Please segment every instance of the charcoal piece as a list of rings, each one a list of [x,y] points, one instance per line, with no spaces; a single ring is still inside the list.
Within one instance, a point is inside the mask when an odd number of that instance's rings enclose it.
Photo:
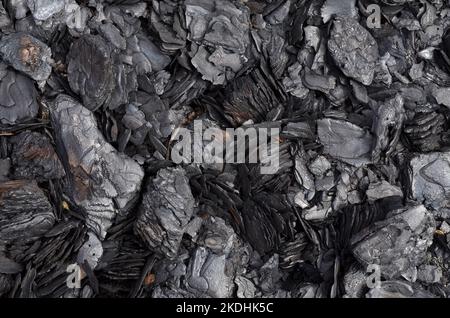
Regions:
[[[324,176],[326,172],[330,169],[331,169],[331,163],[323,156],[319,156],[313,161],[312,161],[308,168],[315,176],[320,177]]]
[[[200,47],[191,61],[198,71],[203,75],[202,78],[211,82],[216,85],[220,85],[224,83],[231,78],[229,74],[227,78],[226,70],[221,68],[217,68],[213,63],[209,61],[210,54],[202,47]],[[236,61],[239,63],[239,60]]]
[[[286,92],[291,94],[296,97],[301,98],[305,98],[309,92],[309,90],[304,84],[302,78],[301,73],[303,69],[302,65],[299,63],[295,63],[288,67],[288,74],[283,80],[283,84]]]
[[[445,106],[450,108],[450,88],[437,88],[432,92],[438,104],[441,104]]]
[[[281,106],[285,98],[284,94],[280,93],[280,89],[275,80],[270,75],[266,73],[263,67],[254,69],[249,75],[237,78],[226,87],[227,97],[224,103],[225,114],[229,117],[231,121],[234,125],[238,126],[251,119],[254,123],[263,122],[270,111]]]
[[[279,284],[280,282],[281,274],[279,271],[279,258],[278,254],[274,254],[260,269],[259,274],[259,282],[258,287],[265,293],[273,293],[281,287]]]
[[[399,187],[392,185],[386,181],[383,180],[383,181],[375,183],[371,183],[366,191],[366,195],[369,202],[373,202],[380,199],[388,197],[403,197],[403,193]]]
[[[186,275],[186,284],[187,290],[199,297],[231,297],[234,289],[234,280],[237,272],[241,270],[243,265],[248,262],[247,249],[242,243],[234,231],[231,226],[227,225],[223,219],[213,217],[209,217],[207,221],[203,224],[203,231],[198,240],[199,246],[193,253],[189,262]]]
[[[436,153],[422,154],[415,157],[410,161],[411,171],[411,190],[415,199],[436,210],[436,212],[442,212],[445,216],[449,207],[447,198],[450,184],[449,182],[450,178],[450,155],[445,152],[434,152]]]
[[[82,99],[84,106],[93,111],[103,105],[114,87],[113,69],[111,57],[111,49],[102,37],[95,35],[86,35],[73,42],[69,52],[67,69],[69,84],[71,88],[75,93],[79,94]]]
[[[441,149],[442,135],[445,129],[445,120],[444,115],[428,109],[424,111],[419,110],[414,113],[413,117],[405,122],[405,126],[404,131],[412,145],[423,152],[437,151],[437,150]]]
[[[13,286],[13,280],[11,276],[12,275],[1,274],[0,272],[0,296],[2,296],[9,292],[10,290]]]
[[[180,68],[170,79],[167,85],[164,93],[160,98],[165,101],[171,109],[176,109],[189,104],[191,102],[202,94],[208,85],[206,81],[203,81],[199,75],[195,73],[189,72]]]
[[[39,181],[62,178],[65,174],[64,169],[48,137],[36,132],[25,131],[11,138],[12,146],[13,144],[11,157],[14,168],[13,175],[19,179],[35,179]]]
[[[164,69],[170,62],[170,58],[162,53],[155,44],[148,39],[142,32],[127,39],[127,50],[131,51],[132,59],[132,63],[135,67],[138,73],[138,74],[142,74],[147,73],[154,71],[160,71]]]
[[[252,37],[256,43],[257,50],[262,54],[267,61],[268,61],[275,78],[280,79],[282,78],[286,69],[287,65],[289,61],[289,57],[286,50],[287,46],[287,40],[281,36],[278,31],[278,28],[273,28],[269,31],[265,26],[265,22],[262,16],[258,15],[257,18],[259,22],[256,22],[261,24],[261,30],[251,32]],[[254,21],[252,26],[257,27]]]
[[[101,24],[99,29],[104,38],[108,40],[108,42],[112,43],[115,47],[121,49],[121,50],[125,50],[127,45],[126,40],[120,33],[120,30],[111,23],[107,22],[108,23]]]
[[[21,19],[25,17],[28,11],[27,0],[9,0],[7,4],[7,8],[11,11],[12,15],[15,19]]]
[[[186,276],[186,280],[187,288],[198,297],[203,297],[206,295],[210,297],[217,297],[222,298],[231,297],[234,286],[232,276],[227,275],[226,268],[226,255],[218,255],[209,251],[207,248],[199,247],[193,252],[188,268],[188,273]]]
[[[357,19],[358,13],[356,9],[356,0],[327,0],[324,4],[321,9],[322,19],[326,24],[334,15],[342,17],[346,17],[350,18]]]
[[[52,124],[55,128],[57,141],[61,147],[63,157],[62,161],[69,176],[70,184],[70,194],[75,203],[84,209],[87,214],[87,223],[101,239],[105,237],[107,231],[118,212],[126,212],[139,190],[144,174],[143,170],[136,162],[125,155],[116,151],[111,145],[107,143],[97,128],[97,124],[94,115],[87,109],[70,97],[65,95],[59,95],[54,102],[51,111]]]
[[[27,5],[32,13],[34,18],[38,20],[42,20],[44,21],[48,19],[54,15],[60,12],[64,9],[65,1],[40,0],[27,0]]]
[[[439,283],[441,280],[443,276],[442,269],[436,266],[432,265],[424,265],[426,264],[422,265],[418,268],[417,279],[419,281],[428,284]]]
[[[328,41],[328,48],[335,62],[345,75],[354,79],[365,85],[369,85],[373,82],[375,65],[379,58],[378,47],[377,43],[370,33],[357,22],[354,19],[337,17],[333,22],[330,37]]]
[[[287,17],[292,3],[290,0],[286,0],[284,1],[280,1],[277,3],[273,3],[272,5],[268,5],[264,13],[264,17],[266,21],[273,25],[275,25],[283,23]]]
[[[227,226],[224,220],[219,218],[210,217],[203,225],[203,230],[197,242],[202,245],[209,248],[213,252],[217,254],[221,254],[223,253],[228,254],[232,251],[230,250],[238,243],[234,242],[238,239],[233,229],[229,226]]]
[[[431,293],[422,288],[420,285],[414,284],[405,281],[393,280],[388,281],[384,281],[380,282],[381,286],[377,288],[370,289],[366,296],[368,298],[435,298],[435,296]]]
[[[252,281],[242,276],[238,276],[240,277],[236,277],[235,281],[234,281],[237,286],[237,289],[236,294],[238,298],[255,298],[256,287],[255,286],[252,282]]]
[[[0,122],[3,124],[9,124],[20,123],[34,118],[38,112],[39,106],[36,100],[36,96],[37,94],[32,82],[30,79],[12,70],[6,68],[5,64],[1,63],[0,66]]]
[[[9,25],[11,22],[11,20],[2,3],[0,3],[0,29],[5,27]]]
[[[305,190],[305,197],[309,200],[313,198],[315,193],[315,182],[314,178],[309,169],[306,162],[308,158],[304,150],[304,149],[299,148],[295,154],[294,163],[295,170],[294,173],[295,178],[300,186]]]
[[[145,114],[134,105],[133,104],[129,104],[126,108],[126,112],[122,119],[122,123],[128,128],[132,130],[136,130],[143,126],[146,122]]]
[[[373,125],[373,132],[375,136],[375,143],[372,152],[372,159],[377,162],[381,157],[385,158],[389,158],[389,157],[398,143],[403,124],[405,120],[404,101],[403,97],[398,93],[394,98],[378,106],[374,124]]]
[[[120,62],[120,57],[114,53],[113,58],[114,64],[112,68],[113,70],[114,84],[114,88],[110,95],[107,98],[104,105],[113,110],[129,102],[129,94],[137,90],[138,86],[137,79],[137,75],[133,68]]]
[[[390,213],[385,221],[381,221],[356,235],[352,240],[357,243],[353,249],[353,253],[360,263],[366,266],[373,264],[379,265],[381,274],[384,278],[389,279],[397,278],[401,275],[408,275],[409,272],[413,271],[424,262],[426,255],[426,251],[433,241],[433,234],[435,230],[435,222],[431,213],[422,205],[398,210]]]
[[[162,42],[162,48],[170,52],[176,51],[182,49],[186,44],[186,39],[187,33],[184,27],[184,15],[180,9],[180,4],[173,2],[169,3],[165,1],[157,1],[158,5],[153,5],[151,9],[150,20],[152,27],[158,34]]]
[[[350,268],[346,273],[343,279],[345,291],[344,297],[355,298],[363,298],[365,290],[367,286],[367,278],[368,280],[367,273],[357,264],[353,264]]]
[[[0,42],[0,54],[5,62],[9,64],[17,70],[26,74],[36,81],[46,81],[50,75],[52,68],[50,64],[51,62],[51,49],[44,43],[28,34],[22,32],[18,32],[10,35],[3,36]]]
[[[270,253],[278,247],[279,243],[279,237],[275,227],[271,219],[272,215],[270,211],[265,210],[263,206],[258,205],[255,201],[247,200],[244,204],[242,212],[242,216],[246,234],[247,240],[258,253],[263,254]]]
[[[0,192],[2,199],[0,203],[0,241],[25,240],[39,237],[52,228],[55,221],[55,216],[51,205],[43,191],[35,181],[13,180],[15,181],[7,181],[0,184]]]
[[[369,132],[360,127],[349,122],[333,119],[322,119],[317,121],[317,128],[320,141],[324,147],[324,153],[343,161],[352,165],[359,166],[370,163],[370,155],[372,142],[373,139]]]
[[[178,168],[167,168],[159,171],[155,179],[149,184],[145,193],[138,217],[135,223],[135,232],[142,238],[149,248],[162,254],[170,258],[176,257],[183,234],[194,210],[194,201],[184,169]]]
[[[203,76],[203,78],[210,81],[214,84],[223,84],[228,80],[233,78],[235,73],[241,69],[243,65],[248,59],[246,55],[247,48],[250,46],[250,38],[249,27],[250,23],[249,12],[246,7],[230,1],[216,1],[189,0],[185,2],[186,8],[186,26],[188,30],[188,39],[200,45],[197,50],[193,52],[192,63]],[[206,45],[215,49],[210,52],[206,49]]]
[[[19,273],[23,270],[23,266],[20,265],[22,264],[16,263],[16,262],[1,254],[0,255],[0,273],[5,274],[14,274]]]
[[[248,30],[249,28],[249,13],[247,8],[239,5],[230,1],[219,1],[215,0],[210,2],[199,0],[189,0],[185,2],[186,8],[186,24],[189,31],[189,38],[193,41],[204,41],[210,45],[215,46],[221,46],[233,52],[244,53],[248,44],[249,38]]]
[[[280,269],[286,269],[293,268],[295,265],[303,262],[304,251],[308,244],[308,240],[303,233],[299,233],[301,234],[296,234],[294,240],[286,242],[281,246],[280,251]]]
[[[11,165],[11,161],[8,157],[7,159],[0,159],[0,182],[3,182],[9,180],[8,176],[10,172]]]

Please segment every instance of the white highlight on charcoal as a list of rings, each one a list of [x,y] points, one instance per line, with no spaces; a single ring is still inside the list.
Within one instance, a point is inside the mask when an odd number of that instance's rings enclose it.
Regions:
[[[77,264],[71,264],[67,266],[66,271],[69,274],[66,280],[66,284],[68,288],[73,289],[80,289],[81,287],[82,274],[81,267]]]
[[[381,273],[380,266],[376,264],[369,264],[367,268],[366,273],[371,273],[367,276],[366,281],[367,287],[371,289],[376,288],[380,288],[381,286]]]
[[[260,174],[275,174],[279,168],[279,128],[256,128],[252,127],[228,128],[224,130],[214,127],[210,127],[203,130],[202,120],[195,120],[193,135],[191,130],[180,127],[176,129],[172,135],[171,141],[178,140],[173,146],[171,152],[171,160],[177,164],[184,163],[198,163],[215,164],[228,163],[232,164],[239,163],[260,163]],[[205,146],[205,142],[209,142]]]

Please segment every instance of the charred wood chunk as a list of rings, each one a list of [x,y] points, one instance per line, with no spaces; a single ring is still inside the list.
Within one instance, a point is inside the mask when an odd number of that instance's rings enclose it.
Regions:
[[[159,5],[153,5],[151,9],[151,14],[150,22],[152,27],[158,34],[162,42],[162,48],[170,52],[182,49],[186,44],[187,31],[181,25],[184,18],[181,8],[181,3],[174,2],[170,3],[158,0],[154,2]]]
[[[64,9],[65,3],[66,1],[39,0],[27,0],[27,4],[31,11],[35,19],[44,21],[50,18],[54,15],[60,12]]]
[[[257,68],[248,75],[237,78],[225,88],[227,98],[224,103],[225,114],[229,117],[232,123],[239,126],[248,120],[252,120],[255,122],[260,122],[266,120],[269,112],[277,108],[282,108],[282,104],[284,100],[284,96],[280,88],[272,77],[266,73],[261,69]]]
[[[0,272],[0,296],[4,295],[12,288],[13,284],[13,280],[11,275],[1,274]]]
[[[367,298],[435,298],[436,296],[429,291],[425,289],[419,284],[413,284],[409,282],[402,280],[390,280],[388,281],[382,281],[380,287],[376,288],[370,289],[365,296]]]
[[[12,148],[12,153],[11,157],[14,168],[14,176],[19,179],[32,179],[34,178],[39,181],[62,178],[65,174],[64,169],[48,137],[37,132],[25,131],[11,138]]]
[[[73,91],[81,96],[84,106],[91,110],[95,110],[104,104],[114,87],[113,67],[110,47],[101,36],[95,35],[86,35],[72,43],[68,58],[68,78],[70,86]]]
[[[39,237],[52,228],[55,220],[52,206],[44,193],[42,189],[40,189],[35,181],[23,180],[14,180],[0,183],[0,241],[24,240]]]
[[[378,107],[373,126],[373,132],[376,138],[372,153],[372,159],[377,162],[382,157],[387,159],[391,155],[399,140],[404,121],[406,117],[404,107],[404,98],[398,93],[394,98],[387,101]]]
[[[248,59],[246,55],[248,47],[250,46],[250,35],[249,31],[250,19],[249,9],[232,1],[225,0],[216,1],[189,0],[185,2],[186,8],[186,24],[188,31],[188,39],[199,45],[191,47],[192,63],[199,72],[203,75],[203,79],[207,80],[217,85],[223,84],[234,77],[236,72],[240,70]]]
[[[170,258],[176,257],[182,237],[189,221],[193,214],[194,208],[194,200],[185,171],[180,168],[167,168],[159,171],[156,177],[148,186],[147,192],[144,195],[142,205],[137,219],[135,225],[135,231],[145,242],[149,248],[162,254]]]
[[[11,22],[11,20],[9,16],[2,3],[0,3],[0,28],[2,28],[8,26]]]
[[[28,34],[22,32],[18,32],[3,37],[0,42],[0,53],[2,56],[4,61],[9,64],[17,70],[26,74],[36,81],[46,81],[50,75],[51,71],[51,49],[44,43]]]
[[[360,166],[369,163],[373,139],[370,133],[364,129],[350,122],[339,120],[326,118],[317,121],[318,136],[324,147],[324,153],[332,156],[342,161],[356,166]]]
[[[3,124],[9,124],[20,123],[32,119],[37,115],[39,107],[36,98],[36,94],[37,94],[32,81],[28,78],[12,70],[7,68],[5,64],[1,63],[0,66],[0,122]]]
[[[160,71],[164,69],[170,62],[170,58],[162,53],[158,48],[144,33],[139,33],[127,39],[127,48],[132,52],[132,56],[133,64],[136,68],[138,74],[144,74],[148,72],[156,71]]]
[[[127,212],[129,205],[135,198],[140,188],[144,173],[138,163],[119,152],[106,142],[103,136],[97,128],[97,124],[94,116],[91,112],[73,99],[65,95],[59,95],[55,101],[51,112],[52,122],[55,128],[57,142],[61,147],[62,159],[69,177],[71,195],[75,203],[82,207],[88,213],[87,222],[99,237],[104,238],[107,230],[118,212]]]
[[[260,254],[264,254],[272,252],[278,247],[279,241],[279,237],[274,225],[270,217],[271,216],[269,211],[265,211],[265,209],[249,199],[246,203],[245,201],[242,213],[247,240]]]
[[[401,276],[407,277],[408,280],[415,281],[417,273],[417,266],[421,265],[425,260],[428,247],[431,246],[436,225],[432,214],[422,205],[398,210],[389,213],[387,219],[376,223],[358,234],[353,238],[353,242],[358,242],[353,249],[353,253],[358,260],[365,266],[372,264],[379,265],[381,274],[384,278],[389,279],[399,278]]]
[[[192,254],[187,270],[186,279],[187,289],[199,297],[206,295],[210,297],[232,297],[234,286],[233,282],[237,271],[248,261],[245,256],[246,248],[236,234],[231,226],[227,225],[224,220],[219,218],[209,217],[204,224],[203,232],[198,242],[200,246]]]
[[[405,123],[405,127],[404,131],[412,145],[418,150],[422,152],[436,151],[441,148],[442,134],[445,129],[445,117],[441,114],[434,111],[429,112],[419,112],[415,113],[413,118]]]
[[[448,198],[450,191],[450,154],[445,152],[444,153],[436,152],[434,153],[418,155],[412,159],[410,164],[411,170],[411,178],[412,182],[411,186],[412,194],[415,199],[436,210],[436,212],[441,214],[447,218],[450,214],[450,205],[447,198]]]
[[[218,255],[203,247],[198,247],[192,255],[188,269],[187,280],[188,290],[192,291],[198,297],[205,294],[211,297],[217,297],[222,298],[227,297],[231,297],[234,285],[233,282],[233,277],[226,274],[226,255]]]
[[[347,17],[337,17],[333,23],[333,25],[328,43],[328,48],[335,62],[345,75],[354,79],[365,85],[370,85],[373,81],[376,63],[378,60],[379,56],[377,43],[370,33],[355,20]]]

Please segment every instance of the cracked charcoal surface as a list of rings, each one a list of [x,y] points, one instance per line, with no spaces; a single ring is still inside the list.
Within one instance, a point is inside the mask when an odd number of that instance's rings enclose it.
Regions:
[[[58,157],[55,150],[48,137],[39,133],[24,131],[11,139],[13,145],[11,158],[14,169],[13,175],[19,179],[35,179],[41,181],[45,180],[62,178],[65,174],[65,172],[61,162]]]
[[[37,115],[39,107],[36,99],[37,93],[32,81],[23,75],[11,69],[7,68],[5,64],[1,63],[0,68],[0,120],[2,124],[10,124],[19,123],[33,119]]]
[[[119,211],[126,212],[128,203],[134,199],[140,188],[141,182],[144,175],[142,169],[135,161],[120,153],[107,143],[97,128],[95,118],[91,112],[73,99],[64,95],[59,95],[55,101],[51,111],[52,121],[55,126],[56,133],[61,144],[66,170],[70,170],[69,179],[69,185],[72,199],[84,209],[87,214],[87,221],[89,225],[100,237],[104,237],[108,228],[112,225],[114,218]]]
[[[345,75],[359,81],[365,85],[371,85],[374,76],[375,66],[379,56],[377,43],[370,33],[360,25],[355,19],[338,17],[334,20],[328,44],[328,48],[335,62]]]
[[[374,264],[380,265],[380,269],[383,276],[387,279],[397,278],[401,275],[408,278],[414,282],[416,279],[415,274],[409,277],[410,271],[417,272],[417,266],[422,263],[426,255],[426,250],[432,243],[435,224],[432,215],[424,206],[420,205],[398,213],[393,213],[393,215],[385,220],[373,225],[373,229],[368,228],[368,237],[362,238],[362,242],[357,244],[353,251],[356,257],[363,265]],[[365,234],[363,230],[359,235],[362,236]],[[359,240],[359,237],[355,237],[354,240]]]
[[[22,72],[29,76],[36,81],[45,81],[50,76],[51,70],[50,60],[51,58],[51,50],[46,44],[26,33],[18,32],[10,35],[6,35],[1,38],[0,51],[3,60],[17,70]]]
[[[14,240],[24,240],[37,238],[45,233],[52,228],[55,221],[55,216],[53,212],[53,208],[47,198],[42,189],[38,187],[37,183],[19,180],[13,180],[0,183],[0,188],[2,199],[0,206],[0,241],[7,242]]]
[[[375,25],[368,1],[342,0],[184,0],[89,0],[9,0],[0,2],[0,297],[103,298],[446,298],[450,297],[450,125],[450,5],[449,1],[375,0],[381,10],[380,26]],[[196,120],[202,120],[202,133],[213,127],[226,146],[237,146],[228,128],[278,128],[278,171],[262,174],[263,163],[195,162],[184,151],[178,164],[171,155],[181,137],[191,144],[191,153],[206,159],[221,157],[205,140],[194,140]],[[67,286],[68,269],[75,264],[82,268],[81,289]],[[249,135],[245,159],[264,148]],[[370,272],[378,267],[381,280],[376,289]]]
[[[166,169],[159,171],[157,176],[148,187],[147,193],[144,196],[142,207],[135,225],[136,233],[142,237],[149,247],[171,258],[175,257],[178,251],[179,246],[187,224],[193,214],[194,208],[194,199],[191,193],[184,170],[180,169]]]

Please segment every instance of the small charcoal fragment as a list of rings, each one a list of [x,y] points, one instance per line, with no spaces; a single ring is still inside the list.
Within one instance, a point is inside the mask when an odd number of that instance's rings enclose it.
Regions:
[[[411,168],[411,177],[412,181],[411,188],[414,198],[420,201],[424,201],[425,204],[443,213],[449,213],[448,210],[450,207],[446,198],[447,198],[450,185],[450,154],[444,152],[442,153],[433,153],[420,155],[412,159],[410,164]]]
[[[69,83],[73,91],[80,94],[82,98],[84,106],[91,110],[95,110],[105,102],[108,96],[112,92],[113,86],[113,70],[111,56],[111,48],[100,36],[86,35],[79,39],[73,43],[68,57],[69,61],[68,66],[68,75]]]
[[[39,107],[36,98],[36,91],[31,80],[23,75],[7,68],[5,64],[0,63],[0,120],[2,124],[9,124],[20,123],[32,119],[37,115]]]
[[[346,75],[360,82],[365,85],[371,85],[374,76],[375,65],[379,58],[378,47],[377,43],[370,33],[355,20],[351,18],[338,17],[335,18],[328,43],[328,48],[337,65],[342,71]]]
[[[0,183],[0,194],[2,199],[0,203],[0,241],[7,242],[13,240],[25,240],[39,237],[52,228],[55,221],[55,216],[53,212],[53,208],[43,191],[40,189],[35,181],[16,180]]]
[[[36,81],[43,81],[47,80],[51,72],[51,49],[44,43],[28,34],[19,32],[2,37],[0,43],[0,54],[5,62],[9,64],[16,69],[26,74]]]
[[[324,152],[343,161],[357,166],[369,163],[370,159],[371,144],[373,139],[369,132],[349,122],[332,119],[322,119],[317,122],[318,136],[324,146]]]
[[[366,295],[367,298],[435,298],[435,296],[418,285],[414,285],[405,281],[382,281],[380,287],[371,289]]]
[[[177,254],[182,236],[193,213],[194,207],[194,200],[184,170],[179,169],[165,169],[158,171],[158,175],[148,186],[135,226],[135,231],[146,243],[150,248],[161,253],[170,258],[174,258]]]
[[[26,131],[19,134],[10,139],[13,145],[12,156],[12,163],[14,166],[14,171],[13,173],[16,178],[31,179],[35,178],[40,181],[52,179],[57,179],[62,178],[65,174],[64,169],[48,137],[39,133]]]
[[[361,240],[353,250],[354,255],[363,265],[367,266],[371,264],[375,264],[380,266],[381,275],[387,279],[399,278],[402,275],[408,275],[409,272],[418,270],[415,268],[422,264],[425,260],[427,248],[432,244],[435,227],[435,222],[432,215],[422,204],[408,209],[394,212],[384,221],[375,224],[373,227],[361,232],[354,240]]]

